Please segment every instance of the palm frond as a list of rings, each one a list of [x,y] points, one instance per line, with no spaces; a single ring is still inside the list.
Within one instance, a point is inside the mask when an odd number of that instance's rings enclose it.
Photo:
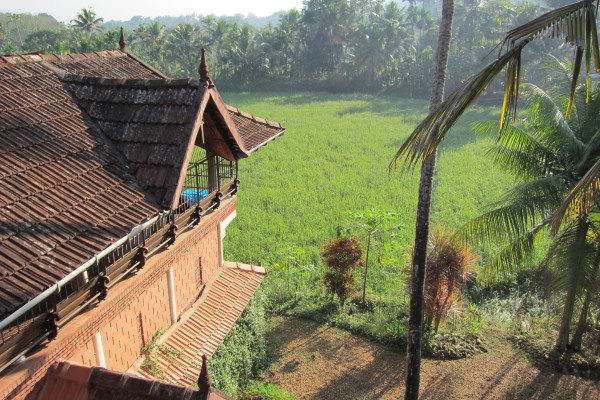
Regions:
[[[552,271],[551,290],[564,290],[569,287],[576,287],[578,291],[587,285],[587,281],[589,276],[589,268],[593,260],[595,252],[595,246],[588,239],[588,232],[589,222],[582,220],[578,220],[566,226],[554,240],[542,264],[547,269]]]
[[[526,234],[532,225],[536,224],[541,220],[548,224],[550,216],[562,199],[559,178],[551,175],[537,180],[526,182],[512,189],[496,209],[491,210],[472,220],[461,228],[460,234],[468,239],[471,243],[497,242],[506,240]]]
[[[433,153],[450,129],[467,108],[482,94],[491,82],[513,58],[520,57],[522,45],[510,51],[490,64],[477,74],[472,77],[452,93],[433,111],[419,124],[399,149],[390,164],[390,169],[396,168],[400,164],[407,169],[412,169],[418,161]]]
[[[553,215],[551,224],[552,228],[552,233],[556,234],[561,226],[569,220],[573,219],[579,215],[587,214],[590,212],[592,204],[597,200],[600,192],[600,158],[588,171],[584,176],[571,191]]]
[[[495,257],[489,261],[478,277],[483,280],[492,281],[499,277],[507,277],[518,269],[524,261],[528,260],[534,254],[536,241],[539,235],[547,225],[548,219],[536,225],[530,230],[513,241],[507,246],[502,249]]]
[[[583,56],[583,51],[581,47],[576,47],[574,59],[574,63],[571,84],[570,94],[569,99],[565,113],[565,116],[568,118],[570,114],[573,104],[575,96],[575,92],[577,88],[577,84],[580,71],[581,67],[581,64]]]
[[[494,162],[503,168],[513,173],[521,179],[533,179],[542,175],[543,175],[546,170],[545,165],[540,163],[540,158],[537,153],[533,153],[526,150],[511,148],[507,146],[493,146],[488,152]]]
[[[537,107],[530,107],[526,112],[528,119],[535,127],[538,132],[538,136],[547,148],[554,153],[569,151],[582,153],[586,146],[584,142],[576,135],[575,130],[571,127],[569,119],[561,111],[555,100],[546,92],[537,86],[530,84],[525,84],[523,90],[530,104],[535,104]]]
[[[505,48],[512,49],[516,44],[525,39],[544,38],[560,38],[573,45],[583,47],[586,42],[586,30],[592,30],[595,26],[595,18],[589,18],[594,21],[588,27],[588,15],[595,16],[593,5],[593,0],[582,0],[582,1],[558,8],[550,11],[529,22],[518,27],[508,32],[505,37],[500,46],[500,52]],[[600,64],[597,64],[597,68],[600,68]]]

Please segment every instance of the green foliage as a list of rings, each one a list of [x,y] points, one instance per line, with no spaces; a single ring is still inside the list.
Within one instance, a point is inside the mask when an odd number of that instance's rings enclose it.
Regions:
[[[294,400],[295,398],[287,392],[283,390],[272,384],[265,384],[258,382],[252,382],[252,384],[247,388],[241,391],[239,398],[241,400]]]
[[[43,50],[49,52],[97,51],[118,48],[118,42],[101,32],[102,25],[116,32],[122,25],[126,31],[128,48],[153,66],[173,77],[196,76],[200,48],[205,47],[208,51],[211,75],[221,89],[268,88],[272,90],[293,88],[352,92],[359,91],[378,92],[382,90],[397,91],[413,96],[423,96],[429,93],[429,81],[434,63],[433,56],[437,38],[436,8],[414,3],[405,8],[399,2],[328,0],[311,0],[304,2],[302,11],[293,10],[279,13],[279,22],[254,27],[238,17],[222,17],[190,15],[184,17],[132,18],[129,22],[102,24],[102,18],[89,9],[83,9],[71,20],[70,29],[55,21],[50,25],[48,15],[30,16],[26,14],[0,14],[0,48],[14,52]],[[457,30],[468,30],[468,34],[455,36],[449,70],[449,82],[461,82],[479,65],[482,58],[490,52],[514,22],[539,12],[541,8],[528,4],[514,4],[501,0],[457,2]],[[54,30],[68,33],[67,42],[46,35],[47,42],[39,43],[40,37],[28,41],[28,36],[40,30]],[[86,37],[97,37],[90,43],[86,42]]]
[[[179,355],[181,352],[165,344],[159,344],[160,339],[166,330],[160,328],[153,336],[150,342],[143,348],[141,352],[144,357],[141,368],[149,372],[153,376],[159,379],[164,379],[164,374],[161,366],[157,361],[157,353],[161,353],[167,356],[173,362]]]
[[[324,275],[324,284],[328,292],[337,296],[342,307],[349,296],[353,293],[355,281],[353,275],[354,269],[358,266],[362,259],[362,251],[360,241],[357,236],[342,236],[324,244],[324,249],[321,253],[324,263],[329,269]]]
[[[266,316],[265,311],[267,299],[262,290],[258,290],[255,294],[245,310],[209,362],[209,370],[216,388],[231,396],[235,396],[240,388],[248,386],[253,378],[259,375],[266,366],[267,359],[266,344]]]

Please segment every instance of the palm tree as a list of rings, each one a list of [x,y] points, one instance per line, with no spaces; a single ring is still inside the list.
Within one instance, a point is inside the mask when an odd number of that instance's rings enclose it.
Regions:
[[[9,19],[8,23],[14,23],[17,29],[19,40],[21,47],[22,50],[23,46],[23,42],[18,22],[21,21],[21,15],[19,14],[13,13],[9,13],[8,15],[8,19]]]
[[[186,23],[182,23],[177,25],[175,29],[171,33],[169,40],[169,46],[173,56],[177,58],[181,65],[182,71],[179,71],[177,75],[182,76],[193,76],[198,67],[200,58],[200,51],[201,47],[200,42],[201,34],[199,26]]]
[[[496,208],[471,221],[464,229],[464,233],[473,241],[497,241],[510,243],[487,265],[484,275],[493,276],[510,272],[528,258],[532,258],[539,237],[550,230],[551,217],[562,201],[600,155],[600,114],[600,92],[595,92],[589,104],[585,103],[585,93],[577,93],[576,106],[568,120],[552,97],[534,85],[528,85],[524,88],[529,106],[519,121],[508,125],[491,153],[497,163],[514,173],[516,178],[524,181],[508,192]],[[580,325],[585,324],[587,310],[593,294],[597,291],[595,287],[598,263],[596,247],[598,243],[596,235],[590,235],[597,228],[587,213],[582,213],[555,237],[540,268],[549,274],[553,293],[564,293],[565,299],[556,348],[561,353],[566,350],[577,298],[586,297],[581,313]],[[580,338],[575,340],[576,348],[580,346]],[[563,96],[566,104],[568,96]]]
[[[103,30],[104,28],[99,25],[103,22],[103,18],[96,18],[96,12],[83,8],[80,13],[78,13],[76,18],[71,21],[71,27],[77,31],[83,31],[90,35],[94,32]]]
[[[436,153],[433,151],[428,153],[423,162],[421,170],[418,198],[415,234],[415,242],[411,266],[412,271],[411,280],[409,319],[408,323],[407,370],[405,400],[417,400],[419,396],[421,355],[424,311],[424,294],[427,248],[429,233],[429,222],[435,165]],[[442,11],[436,57],[436,65],[434,73],[429,107],[430,111],[437,109],[442,102],[449,54],[454,8],[454,0],[443,0]]]
[[[547,13],[536,19],[509,32],[502,43],[501,50],[506,49],[498,59],[453,92],[445,101],[441,102],[447,59],[447,51],[441,41],[450,38],[453,6],[452,0],[445,0],[443,4],[441,25],[448,24],[446,28],[440,26],[440,40],[436,61],[436,70],[430,103],[430,114],[417,127],[398,151],[391,163],[391,167],[401,164],[406,168],[414,167],[418,161],[423,160],[419,189],[419,197],[417,210],[415,248],[412,265],[413,271],[411,289],[411,300],[409,317],[408,348],[408,368],[405,399],[418,399],[423,313],[423,293],[427,242],[429,227],[429,218],[436,148],[452,126],[469,105],[473,103],[495,77],[508,65],[507,81],[499,129],[506,127],[507,117],[514,117],[518,95],[522,49],[535,38],[542,36],[560,36],[577,48],[573,82],[577,81],[583,55],[585,51],[588,66],[593,52],[596,65],[596,70],[600,70],[600,60],[596,29],[594,0],[585,0]],[[572,85],[571,99],[576,86]],[[597,170],[600,176],[600,162]]]

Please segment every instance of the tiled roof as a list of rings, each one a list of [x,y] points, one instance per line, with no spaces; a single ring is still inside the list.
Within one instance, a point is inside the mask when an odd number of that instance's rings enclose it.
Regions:
[[[231,160],[247,156],[248,151],[282,133],[282,127],[224,105],[216,89],[204,87],[194,80],[169,80],[130,54],[120,51],[106,51],[97,53],[66,55],[30,55],[0,56],[0,319],[36,296],[160,210],[177,206],[185,172],[194,144],[204,144],[223,149],[215,153]]]
[[[130,167],[129,171],[143,188],[151,192],[162,206],[169,209],[185,161],[185,157],[204,90],[197,82],[190,79],[174,80],[117,80],[66,76],[63,80],[79,105],[110,139],[125,156]]]
[[[4,56],[4,64],[0,63],[0,189],[0,318],[32,298],[132,229],[145,219],[158,211],[157,206],[147,197],[127,170],[127,165],[114,146],[89,124],[53,71],[41,63],[23,62],[7,63]]]
[[[198,390],[174,385],[156,380],[150,380],[127,374],[112,371],[99,367],[89,367],[66,361],[62,361],[54,364],[48,371],[44,379],[38,386],[32,397],[35,400],[176,400],[232,400],[232,398],[211,387],[208,391],[203,393]]]
[[[229,113],[245,143],[246,148],[251,152],[255,150],[281,135],[285,132],[279,123],[273,122],[260,118],[256,117],[251,114],[244,112],[237,108],[229,106],[227,106]]]
[[[210,358],[238,319],[263,279],[266,272],[264,268],[237,263],[225,262],[225,268],[215,277],[213,281],[208,283],[192,314],[178,326],[174,332],[170,333],[161,347],[175,350],[178,355],[173,358],[173,352],[166,354],[159,350],[155,358],[161,370],[161,378],[168,382],[180,385],[191,385],[197,378],[200,372],[203,354]],[[149,371],[140,370],[136,373],[148,378],[152,377]]]

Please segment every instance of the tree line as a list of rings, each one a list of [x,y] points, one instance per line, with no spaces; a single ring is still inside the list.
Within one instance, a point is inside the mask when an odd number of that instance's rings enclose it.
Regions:
[[[438,9],[436,4],[399,3],[380,0],[308,0],[301,11],[291,10],[280,14],[279,23],[260,27],[212,16],[200,17],[197,23],[181,23],[173,27],[167,27],[156,20],[126,30],[128,49],[173,78],[195,76],[202,47],[207,49],[211,74],[221,87],[242,88],[258,85],[265,89],[283,89],[290,88],[362,91],[399,90],[408,95],[420,95],[428,93],[437,43]],[[452,52],[448,73],[449,81],[458,84],[484,64],[485,57],[508,29],[543,12],[543,7],[525,2],[516,4],[502,0],[461,0],[457,5]],[[103,19],[90,10],[84,8],[67,26],[59,24],[39,29],[25,29],[24,20],[32,16],[13,14],[0,15],[0,47],[4,54],[38,51],[50,53],[76,53],[114,49],[118,47],[119,29],[103,29]]]

